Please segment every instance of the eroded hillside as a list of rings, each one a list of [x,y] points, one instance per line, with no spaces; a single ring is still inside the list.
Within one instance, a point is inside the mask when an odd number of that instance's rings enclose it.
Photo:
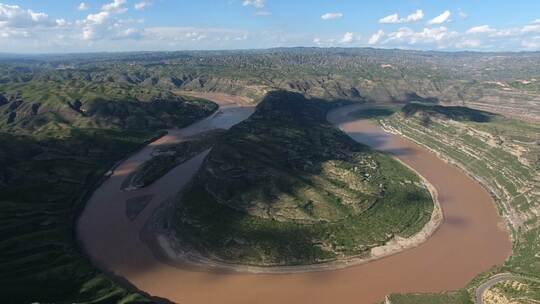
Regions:
[[[401,134],[423,144],[443,156],[459,164],[484,183],[497,198],[503,209],[512,228],[516,230],[521,229],[527,230],[537,226],[540,213],[540,127],[486,112],[460,107],[427,106],[419,104],[409,104],[402,109],[400,113],[382,121],[383,125],[390,130]]]

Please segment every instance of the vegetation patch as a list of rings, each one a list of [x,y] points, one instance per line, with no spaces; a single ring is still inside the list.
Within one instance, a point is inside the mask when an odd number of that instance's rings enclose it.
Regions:
[[[173,217],[179,239],[209,258],[235,263],[262,265],[293,265],[318,263],[347,257],[369,255],[370,249],[384,244],[395,236],[408,237],[420,230],[431,217],[433,205],[429,192],[416,175],[388,156],[371,150],[353,140],[326,121],[326,112],[332,105],[317,99],[306,99],[303,95],[278,91],[269,94],[259,105],[255,113],[247,120],[233,127],[216,143],[192,185],[183,194]]]

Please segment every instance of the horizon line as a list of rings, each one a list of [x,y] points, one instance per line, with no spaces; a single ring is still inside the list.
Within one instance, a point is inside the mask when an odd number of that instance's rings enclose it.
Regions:
[[[63,52],[44,52],[40,53],[24,52],[4,52],[0,51],[0,56],[15,56],[19,57],[46,56],[58,56],[81,55],[115,54],[126,54],[149,53],[168,53],[211,52],[221,52],[266,51],[282,49],[308,49],[331,50],[366,50],[368,49],[378,51],[401,51],[427,53],[446,53],[451,54],[466,53],[489,54],[513,54],[540,53],[540,50],[528,50],[506,51],[480,50],[453,50],[449,49],[445,50],[428,49],[422,50],[423,49],[393,48],[371,47],[367,46],[347,47],[343,47],[331,46],[327,47],[311,46],[299,46],[281,47],[258,48],[219,49],[189,49],[167,50],[144,50],[122,51],[115,51]]]

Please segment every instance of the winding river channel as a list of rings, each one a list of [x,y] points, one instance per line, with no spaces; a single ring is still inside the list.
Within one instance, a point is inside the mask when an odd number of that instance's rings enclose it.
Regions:
[[[315,272],[280,274],[260,274],[213,271],[187,266],[172,265],[157,257],[144,239],[144,227],[156,209],[176,195],[194,176],[205,157],[204,153],[177,167],[149,187],[133,191],[121,191],[121,185],[125,178],[146,160],[150,159],[155,148],[160,145],[181,141],[192,135],[216,128],[228,128],[250,116],[254,108],[241,98],[218,94],[202,94],[198,95],[220,104],[220,110],[212,116],[183,129],[170,130],[169,134],[148,145],[121,163],[107,180],[94,192],[78,222],[77,232],[82,245],[94,263],[101,269],[129,285],[149,295],[179,303],[372,303],[382,301],[387,294],[398,292],[435,292],[462,288],[476,275],[506,260],[511,251],[511,243],[503,222],[496,212],[495,205],[488,192],[461,170],[441,160],[425,149],[396,135],[384,132],[377,124],[368,120],[353,119],[348,114],[359,109],[357,105],[342,107],[330,113],[327,119],[358,141],[392,154],[424,176],[437,190],[444,217],[440,227],[427,241],[416,247],[372,262],[342,269]],[[145,207],[135,218],[126,216],[127,200],[141,197],[152,198]]]

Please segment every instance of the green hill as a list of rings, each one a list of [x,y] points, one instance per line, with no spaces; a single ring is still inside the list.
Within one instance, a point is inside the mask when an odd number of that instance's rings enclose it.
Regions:
[[[7,93],[7,97],[0,95],[0,293],[9,303],[30,303],[35,302],[58,303],[142,303],[148,300],[121,287],[95,268],[80,250],[75,237],[75,220],[89,196],[108,170],[119,160],[163,133],[160,129],[184,126],[211,114],[218,106],[208,101],[177,97],[166,100],[143,101],[121,100],[109,97],[107,102],[97,102],[93,111],[82,111],[73,100],[48,100],[46,96],[31,98],[24,93],[18,94]],[[54,95],[59,96],[66,92],[56,91]]]
[[[316,263],[354,256],[368,255],[370,248],[384,244],[396,235],[407,237],[420,230],[430,218],[433,206],[430,194],[416,175],[388,156],[357,143],[326,121],[326,113],[331,104],[317,99],[307,99],[300,94],[279,91],[270,93],[258,106],[255,113],[247,120],[230,129],[216,144],[192,185],[184,193],[174,215],[177,235],[181,240],[207,257],[228,262],[261,265],[291,265]]]

